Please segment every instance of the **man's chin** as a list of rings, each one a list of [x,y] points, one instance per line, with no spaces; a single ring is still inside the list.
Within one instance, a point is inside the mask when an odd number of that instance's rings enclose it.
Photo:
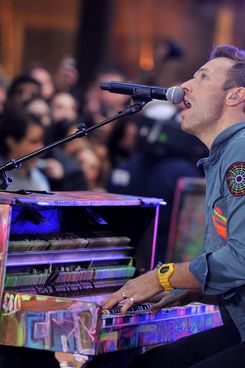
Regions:
[[[181,129],[185,132],[189,134],[194,134],[192,129],[191,128],[190,123],[189,125],[187,119],[183,119],[181,123]]]

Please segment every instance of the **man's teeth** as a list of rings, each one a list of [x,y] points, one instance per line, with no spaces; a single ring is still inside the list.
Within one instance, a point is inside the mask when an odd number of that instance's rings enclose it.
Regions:
[[[184,103],[186,108],[189,108],[187,109],[191,108],[192,105],[191,104],[189,101],[185,100]]]

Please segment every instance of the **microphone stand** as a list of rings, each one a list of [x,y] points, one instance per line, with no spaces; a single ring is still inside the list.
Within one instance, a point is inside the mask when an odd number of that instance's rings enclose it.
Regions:
[[[66,137],[48,145],[41,148],[31,153],[21,157],[17,159],[13,159],[9,161],[0,167],[0,191],[6,190],[9,185],[13,179],[7,176],[6,172],[20,167],[22,163],[30,159],[46,152],[56,147],[73,140],[87,135],[92,131],[101,127],[113,121],[123,117],[135,114],[142,110],[146,103],[150,102],[152,98],[141,97],[141,91],[137,91],[134,95],[131,96],[134,103],[132,105],[128,106],[122,111],[119,112],[115,115],[106,119],[99,123],[87,129],[85,123],[79,124],[78,130],[74,133]]]

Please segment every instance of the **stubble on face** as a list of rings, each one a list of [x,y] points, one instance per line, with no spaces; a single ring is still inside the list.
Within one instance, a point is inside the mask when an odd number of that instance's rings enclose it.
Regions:
[[[182,121],[181,126],[184,131],[190,134],[194,135],[198,137],[208,133],[212,130],[216,130],[216,126],[218,125],[221,118],[223,114],[224,109],[224,105],[225,91],[221,91],[216,93],[212,93],[211,97],[205,100],[208,100],[206,104],[205,103],[201,104],[193,102],[193,106],[186,116]]]
[[[183,120],[181,126],[183,130],[196,136],[203,141],[210,136],[217,134],[222,117],[224,113],[226,91],[225,91],[224,87],[228,71],[233,64],[233,61],[225,58],[218,58],[210,61],[199,70],[205,69],[208,75],[207,80],[200,80],[199,71],[191,82],[191,92],[187,92],[186,97],[191,104],[191,109],[185,109],[181,115]]]

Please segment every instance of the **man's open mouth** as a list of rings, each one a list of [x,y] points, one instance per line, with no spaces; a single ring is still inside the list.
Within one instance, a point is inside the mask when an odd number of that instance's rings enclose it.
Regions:
[[[184,97],[184,102],[183,100],[184,106],[188,109],[190,109],[192,106],[190,102],[185,98]]]

